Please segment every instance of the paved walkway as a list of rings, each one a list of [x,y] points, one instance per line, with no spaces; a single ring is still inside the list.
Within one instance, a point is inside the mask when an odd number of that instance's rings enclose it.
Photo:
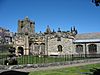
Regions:
[[[25,72],[37,71],[46,70],[50,70],[63,68],[71,67],[78,66],[82,66],[90,64],[93,64],[100,63],[100,61],[92,61],[94,62],[89,62],[79,63],[73,64],[63,65],[55,66],[43,67],[34,68],[30,68],[18,69],[10,69],[12,70]],[[7,70],[0,70],[0,73],[4,71],[9,71]]]
[[[100,63],[100,61],[95,61],[97,62],[91,62],[81,63],[75,64],[65,65],[53,66],[46,67],[36,68],[28,68],[20,69],[16,69],[14,70],[19,71],[28,72],[35,71],[48,70],[58,69],[63,68],[71,67],[78,66],[82,66],[90,64],[93,64]]]

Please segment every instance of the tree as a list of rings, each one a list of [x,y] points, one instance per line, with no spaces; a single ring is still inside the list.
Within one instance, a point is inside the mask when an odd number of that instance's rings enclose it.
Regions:
[[[100,0],[92,0],[93,4],[94,2],[96,6],[99,6],[100,4]]]

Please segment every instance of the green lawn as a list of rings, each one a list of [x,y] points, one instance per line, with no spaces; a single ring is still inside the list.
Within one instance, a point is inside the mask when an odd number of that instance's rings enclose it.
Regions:
[[[100,64],[93,64],[89,65],[83,66],[74,67],[66,68],[58,69],[50,70],[40,71],[30,72],[29,75],[87,75],[84,73],[90,72],[90,69],[96,68],[100,68]]]

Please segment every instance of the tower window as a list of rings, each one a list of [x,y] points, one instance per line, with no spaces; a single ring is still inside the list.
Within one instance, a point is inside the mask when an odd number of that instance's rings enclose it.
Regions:
[[[58,36],[57,41],[61,41],[61,37],[59,37]]]

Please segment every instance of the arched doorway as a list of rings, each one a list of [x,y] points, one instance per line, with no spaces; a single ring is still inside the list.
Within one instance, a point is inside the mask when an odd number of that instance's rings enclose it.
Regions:
[[[18,47],[18,53],[22,55],[24,54],[24,50],[23,47]]]
[[[95,44],[91,44],[89,45],[88,46],[89,54],[96,54],[97,52],[97,45]]]
[[[60,45],[58,45],[58,52],[62,52],[62,46]]]

